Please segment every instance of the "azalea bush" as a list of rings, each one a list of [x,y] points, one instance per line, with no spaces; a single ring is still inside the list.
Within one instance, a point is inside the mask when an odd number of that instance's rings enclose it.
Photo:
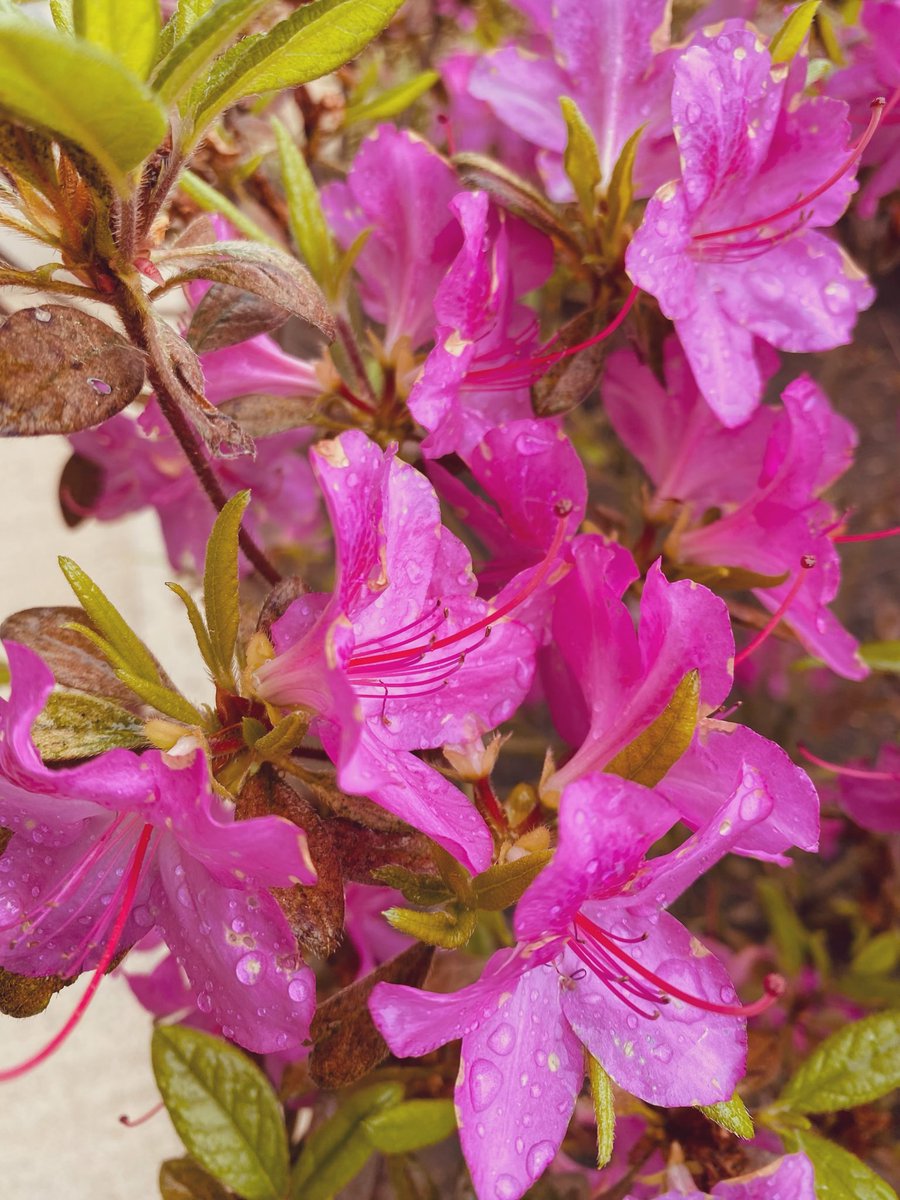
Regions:
[[[2,624],[9,684],[0,712],[0,1008],[27,1019],[72,985],[80,997],[42,1051],[0,1069],[0,1081],[45,1071],[113,970],[153,1018],[149,1052],[162,1101],[186,1149],[159,1172],[165,1200],[376,1198],[878,1200],[894,1197],[890,1094],[900,1078],[898,891],[897,606],[889,597],[897,486],[854,457],[897,426],[863,401],[862,379],[900,255],[900,5],[893,0],[680,3],[663,0],[51,0],[49,8],[0,0],[0,284],[10,291],[0,338],[0,433],[68,438],[72,453],[57,486],[69,526],[154,510],[208,689],[188,697],[171,682],[164,659],[72,556],[59,559],[74,605],[13,612]]]

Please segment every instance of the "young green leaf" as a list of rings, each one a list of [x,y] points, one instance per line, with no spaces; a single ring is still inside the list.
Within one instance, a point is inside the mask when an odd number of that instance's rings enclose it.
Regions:
[[[782,1134],[787,1150],[804,1152],[813,1164],[817,1200],[898,1200],[895,1190],[856,1156],[834,1143],[810,1131],[793,1129]]]
[[[99,163],[122,194],[128,193],[127,173],[155,149],[166,133],[166,115],[160,103],[139,79],[110,53],[18,16],[0,15],[0,106],[32,124],[74,141]]]
[[[214,679],[224,689],[233,688],[233,662],[240,617],[239,601],[238,536],[243,515],[250,498],[249,491],[242,491],[231,498],[218,515],[208,542],[204,575],[204,603],[212,658]]]
[[[290,1200],[328,1200],[348,1184],[363,1168],[373,1152],[373,1146],[363,1134],[363,1121],[399,1103],[403,1096],[403,1087],[395,1082],[384,1082],[361,1089],[345,1099],[336,1113],[307,1138],[291,1177]]]
[[[754,1128],[753,1121],[741,1097],[736,1092],[730,1100],[708,1105],[698,1106],[699,1111],[703,1113],[707,1118],[729,1132],[742,1139],[751,1139],[754,1135]]]
[[[244,96],[296,86],[327,74],[357,55],[386,27],[403,0],[312,0],[263,35],[247,39],[237,47],[221,71],[213,73],[201,97],[194,117],[196,138],[216,115]]]
[[[396,929],[425,943],[447,949],[456,949],[466,945],[474,932],[478,916],[474,910],[458,909],[433,912],[422,912],[393,906],[383,913],[386,920]]]
[[[777,1108],[786,1108],[797,1113],[825,1113],[851,1108],[884,1096],[900,1085],[900,1009],[877,1014],[843,1027],[819,1045],[795,1073],[776,1102]]]
[[[376,1151],[387,1155],[412,1153],[438,1143],[451,1135],[458,1126],[453,1102],[448,1099],[414,1099],[369,1115],[362,1123],[363,1132]]]
[[[659,783],[690,745],[698,719],[699,689],[699,674],[695,669],[683,677],[666,708],[651,724],[605,766],[605,771],[650,787]]]
[[[215,188],[189,170],[185,170],[179,178],[179,187],[205,211],[218,213],[226,217],[234,227],[254,241],[280,249],[280,243]]]
[[[77,598],[99,633],[109,644],[132,673],[140,678],[156,682],[160,682],[160,673],[154,658],[144,644],[130,628],[102,591],[74,561],[64,556],[59,556],[59,565]]]
[[[119,0],[73,0],[74,29],[77,36],[110,53],[142,80],[146,77],[155,59],[160,29],[160,9],[158,0],[128,0],[124,4]]]
[[[288,1143],[280,1102],[263,1072],[244,1054],[226,1042],[186,1026],[158,1026],[153,1034],[151,1053],[154,1073],[163,1099],[178,1134],[193,1157],[218,1180],[248,1200],[283,1200],[288,1178]]]
[[[196,603],[187,591],[179,583],[169,582],[165,585],[180,598],[184,605],[202,657],[210,672],[215,673],[215,660],[209,635],[202,615]]]
[[[152,84],[166,105],[171,104],[179,99],[257,13],[266,7],[268,0],[218,0],[213,4],[208,0],[182,0],[174,17],[175,43],[162,59],[153,75]]]
[[[613,1150],[616,1119],[612,1086],[609,1076],[598,1060],[588,1053],[588,1071],[597,1129],[597,1166],[600,1170],[610,1162]]]
[[[316,280],[329,294],[333,294],[333,287],[338,257],[337,249],[323,213],[317,188],[304,156],[278,119],[272,121],[275,135],[293,240]]]
[[[417,74],[410,79],[385,90],[372,98],[350,103],[344,112],[344,122],[345,126],[367,120],[378,121],[391,119],[401,114],[420,97],[430,90],[440,79],[439,72],[432,70],[426,70]]]
[[[552,857],[552,851],[546,850],[524,855],[517,859],[492,866],[473,880],[474,902],[478,909],[500,911],[517,902],[526,889]]]
[[[80,692],[53,691],[48,697],[45,707],[36,719],[31,731],[33,740],[43,760],[49,762],[94,757],[112,748],[121,747],[134,749],[147,744],[142,720],[112,701]]]
[[[645,126],[641,125],[629,138],[623,148],[613,169],[607,191],[607,213],[604,231],[604,242],[608,251],[614,251],[633,199],[633,171],[638,145]]]
[[[797,55],[806,39],[820,4],[822,0],[803,0],[788,16],[771,40],[769,48],[773,63],[788,63]]]
[[[567,142],[563,159],[566,172],[577,196],[584,222],[589,226],[593,225],[596,215],[597,191],[602,179],[597,145],[592,132],[576,102],[569,97],[561,96],[559,101],[567,131]]]
[[[200,712],[188,701],[173,689],[134,675],[126,669],[118,668],[116,672],[117,677],[131,689],[135,694],[158,711],[188,725],[194,726],[202,724],[203,718]]]
[[[874,670],[889,673],[900,674],[900,640],[877,641],[862,643],[859,647],[859,654],[865,664]]]

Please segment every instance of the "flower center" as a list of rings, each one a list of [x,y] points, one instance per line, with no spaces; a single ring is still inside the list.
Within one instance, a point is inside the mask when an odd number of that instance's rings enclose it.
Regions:
[[[622,946],[645,942],[647,934],[636,937],[621,937],[603,929],[579,911],[574,920],[575,932],[568,942],[569,947],[616,998],[637,1014],[647,1019],[656,1020],[662,1015],[658,1006],[674,999],[703,1011],[730,1016],[748,1018],[764,1012],[785,993],[785,981],[780,975],[768,974],[763,983],[764,995],[750,1005],[719,1003],[690,993],[665,980],[640,962]]]

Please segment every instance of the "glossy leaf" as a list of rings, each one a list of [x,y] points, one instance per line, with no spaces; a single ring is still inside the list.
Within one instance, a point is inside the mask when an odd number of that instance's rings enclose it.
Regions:
[[[92,155],[123,194],[127,191],[127,173],[151,153],[165,136],[166,118],[161,104],[137,77],[109,53],[24,18],[0,15],[0,106],[28,122],[71,140]]]
[[[803,0],[788,16],[770,42],[769,49],[773,63],[786,63],[791,61],[801,49],[808,35],[821,0]]]
[[[597,1168],[602,1169],[610,1162],[613,1150],[616,1119],[611,1079],[600,1062],[588,1053],[588,1072],[597,1130]]]
[[[73,13],[75,34],[101,49],[109,52],[141,79],[146,77],[155,58],[160,29],[160,10],[158,0],[127,0],[126,4],[118,0],[73,0]]]
[[[530,884],[552,857],[552,851],[537,851],[512,860],[492,866],[473,880],[474,902],[478,908],[493,911],[500,911],[516,903]]]
[[[698,721],[699,689],[699,674],[696,670],[686,673],[665,709],[651,724],[605,766],[605,771],[650,787],[659,783],[690,745]]]
[[[559,101],[567,131],[567,142],[563,157],[564,167],[576,194],[585,224],[592,225],[596,216],[597,190],[601,182],[601,170],[597,146],[592,132],[576,102],[564,95]]]
[[[154,1075],[173,1124],[189,1152],[210,1174],[248,1200],[283,1200],[288,1178],[288,1144],[281,1107],[275,1092],[262,1072],[247,1056],[226,1042],[187,1026],[157,1026],[153,1035],[151,1050]]]
[[[438,1143],[451,1135],[457,1128],[456,1114],[453,1102],[448,1099],[414,1099],[377,1112],[366,1118],[362,1124],[363,1132],[376,1151],[387,1155],[412,1153]]]
[[[399,1103],[403,1096],[403,1086],[395,1082],[384,1082],[361,1089],[344,1099],[338,1111],[307,1138],[291,1177],[290,1200],[328,1200],[348,1184],[363,1168],[373,1152],[373,1146],[363,1134],[363,1121]]]
[[[819,1045],[794,1074],[778,1099],[777,1106],[799,1113],[823,1113],[852,1108],[883,1096],[900,1086],[900,1009],[871,1016],[843,1027]]]
[[[145,357],[128,340],[99,319],[72,307],[50,304],[39,307],[22,309],[8,317],[0,330],[0,436],[25,436],[74,433],[97,425],[119,412],[138,396],[144,383]]]
[[[326,291],[332,291],[338,256],[336,247],[323,213],[317,187],[302,152],[279,121],[274,120],[273,125],[279,157],[281,175],[288,207],[289,222],[293,240],[314,277]]]
[[[754,1135],[754,1127],[752,1118],[740,1096],[736,1092],[730,1100],[708,1105],[698,1106],[699,1110],[710,1120],[724,1129],[742,1139],[751,1139]]]
[[[383,91],[371,98],[349,103],[344,114],[344,125],[349,125],[366,120],[379,121],[392,119],[401,114],[419,98],[430,90],[440,79],[439,72],[432,70],[425,70],[405,81]]]
[[[233,662],[240,619],[239,596],[238,539],[241,522],[250,497],[249,491],[242,491],[231,498],[217,516],[207,547],[204,575],[204,604],[215,678],[218,684],[225,689],[233,686]]]
[[[787,1150],[804,1152],[813,1164],[817,1200],[897,1200],[897,1193],[885,1180],[876,1174],[858,1157],[834,1143],[808,1130],[793,1129],[784,1133],[783,1137]]]
[[[403,0],[312,0],[265,34],[245,39],[221,70],[213,73],[200,99],[195,119],[197,128],[201,129],[220,112],[244,96],[300,85],[333,71],[355,56],[384,29]]]

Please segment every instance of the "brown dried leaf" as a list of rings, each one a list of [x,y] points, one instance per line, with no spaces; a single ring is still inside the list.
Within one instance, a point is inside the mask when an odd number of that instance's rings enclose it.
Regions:
[[[217,235],[215,224],[211,216],[206,213],[201,213],[189,222],[173,241],[172,245],[182,249],[186,249],[196,246],[208,245],[215,242]]]
[[[102,490],[104,472],[97,463],[76,452],[69,458],[62,471],[59,483],[59,501],[63,519],[68,527],[75,528],[89,515]]]
[[[293,601],[303,595],[307,590],[302,580],[298,577],[288,577],[277,584],[267,595],[259,614],[256,629],[268,637],[272,626],[286,611]]]
[[[26,1018],[44,1011],[53,995],[72,982],[55,976],[31,977],[17,975],[0,967],[0,1012],[16,1018]]]
[[[311,804],[297,793],[270,768],[265,766],[245,784],[237,801],[236,816],[240,819],[272,814],[286,818],[304,830],[310,854],[318,875],[316,886],[298,886],[271,889],[301,947],[325,959],[339,947],[343,932],[344,910],[343,878],[329,823],[322,819]]]
[[[605,340],[554,363],[543,377],[536,382],[532,389],[532,402],[535,413],[540,416],[554,416],[569,412],[587,397],[599,381],[608,344]],[[575,317],[559,331],[558,350],[584,342],[602,328],[597,311],[591,310]]]
[[[162,1200],[226,1200],[233,1195],[189,1156],[165,1161],[161,1164],[159,1178],[159,1187]]]
[[[92,427],[115,415],[139,395],[144,382],[145,362],[143,354],[102,321],[74,308],[50,304],[13,313],[0,329],[0,436],[31,436],[49,434],[66,434]]]
[[[372,872],[389,865],[398,866],[417,874],[436,875],[431,843],[424,835],[408,829],[389,831],[371,829],[345,818],[334,818],[329,824],[340,858],[345,879],[366,884],[378,883]]]
[[[308,425],[317,413],[319,399],[306,397],[278,397],[254,394],[227,400],[218,406],[220,411],[237,421],[247,434],[255,438],[270,436]]]
[[[187,334],[187,340],[198,354],[233,345],[276,328],[289,318],[290,312],[282,306],[252,293],[223,283],[214,283],[201,300],[194,312]]]
[[[320,1004],[311,1027],[311,1035],[315,1044],[308,1061],[311,1077],[321,1087],[332,1090],[350,1085],[363,1077],[387,1058],[390,1052],[372,1020],[367,1006],[368,997],[376,984],[383,981],[419,987],[425,982],[434,953],[434,947],[416,943],[362,979],[343,989]]]

